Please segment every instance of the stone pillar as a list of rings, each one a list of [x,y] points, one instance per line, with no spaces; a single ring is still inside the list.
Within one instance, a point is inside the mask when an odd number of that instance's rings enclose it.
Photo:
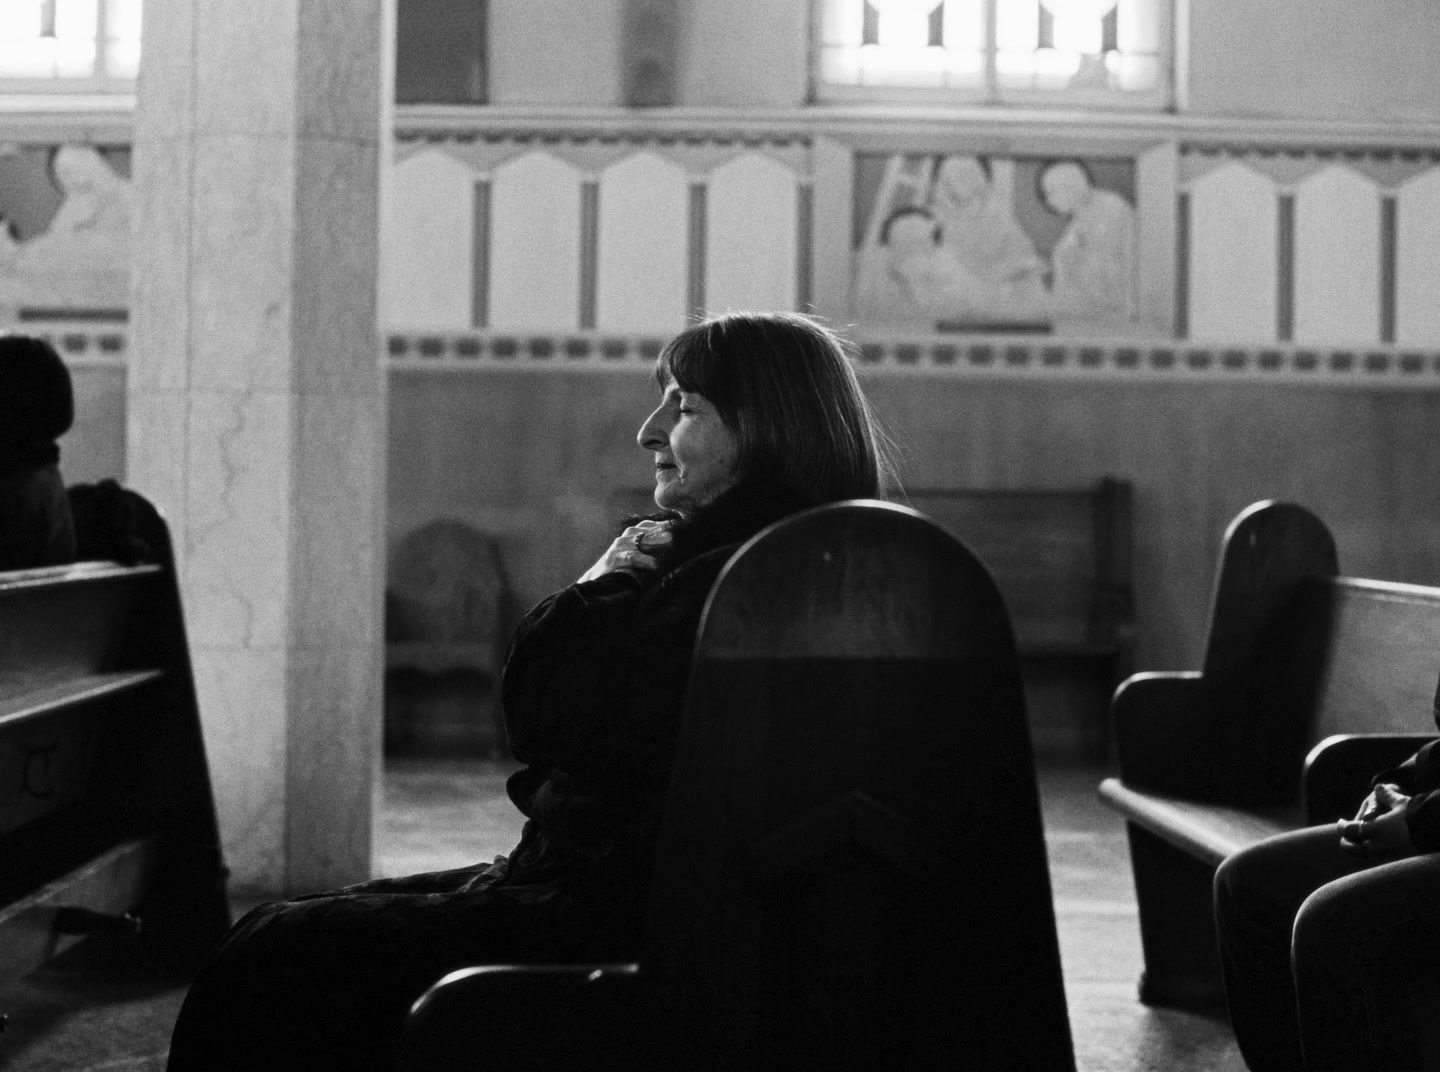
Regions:
[[[369,877],[381,734],[385,384],[375,324],[379,161],[389,142],[389,59],[394,0],[286,0],[228,4],[146,0],[134,138],[135,229],[127,399],[127,482],[156,501],[172,527],[225,854],[234,889],[279,893],[313,890]]]

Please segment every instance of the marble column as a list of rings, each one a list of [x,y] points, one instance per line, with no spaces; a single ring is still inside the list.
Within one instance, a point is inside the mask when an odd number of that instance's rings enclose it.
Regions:
[[[385,385],[375,325],[379,162],[388,140],[388,72],[394,0],[271,0],[241,4],[199,0],[146,0],[134,136],[135,229],[127,399],[127,482],[156,501],[172,528],[223,843],[234,889],[281,893],[313,890],[369,877],[381,737],[381,695]]]

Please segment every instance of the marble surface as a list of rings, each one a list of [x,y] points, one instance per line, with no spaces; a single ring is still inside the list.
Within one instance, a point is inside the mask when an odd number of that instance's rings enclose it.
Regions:
[[[290,0],[280,20],[271,5],[243,9],[211,0],[151,0],[146,4],[147,63],[135,110],[136,219],[125,481],[155,499],[172,525],[224,848],[236,888],[271,892],[342,884],[368,875],[380,736],[385,392],[375,329],[383,0]]]

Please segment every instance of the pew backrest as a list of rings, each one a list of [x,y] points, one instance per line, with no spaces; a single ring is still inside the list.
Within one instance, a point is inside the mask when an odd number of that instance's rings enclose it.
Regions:
[[[1129,482],[1108,476],[1092,486],[1072,488],[912,488],[906,494],[909,504],[950,531],[982,560],[1005,598],[1021,653],[1128,653],[1134,626],[1132,571],[1132,491]]]
[[[939,526],[904,507],[863,501],[816,508],[774,525],[737,552],[715,584],[699,629],[685,714],[660,840],[642,967],[664,997],[667,1023],[683,1024],[688,1058],[704,1053],[716,1068],[797,1067],[821,1053],[823,1067],[948,1067],[962,1053],[978,1067],[1067,1068],[1073,1066],[1019,663],[1003,602],[983,564]]]
[[[80,936],[138,931],[142,942],[164,959],[187,963],[207,949],[228,923],[222,859],[183,622],[165,524],[148,502],[131,492],[140,534],[157,561],[135,565],[95,562],[0,574],[0,985],[17,980]]]

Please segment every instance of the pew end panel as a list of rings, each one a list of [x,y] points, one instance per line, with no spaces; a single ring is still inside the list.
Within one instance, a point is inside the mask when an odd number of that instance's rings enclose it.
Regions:
[[[535,1068],[537,1038],[546,1039],[546,1055],[551,1066],[559,1069],[582,1068],[603,1072],[627,1072],[646,1065],[643,1027],[635,1021],[647,1001],[637,963],[599,963],[558,965],[485,965],[450,972],[416,1001],[408,1016],[405,1046],[398,1072],[433,1072],[461,1067],[455,1055],[468,1054],[499,1070]]]
[[[910,509],[866,501],[818,508],[779,522],[740,549],[718,578],[703,616],[659,842],[648,919],[633,982],[619,985],[635,1003],[625,1029],[638,1035],[615,1050],[639,1056],[632,1068],[999,1068],[1074,1071],[1032,757],[1014,643],[1003,604],[984,567],[951,536]],[[441,1068],[445,1050],[432,1044],[447,1018],[495,1021],[488,988],[505,986],[506,968],[440,1016],[411,1017],[406,1043]],[[584,967],[566,967],[559,987],[572,990]],[[564,1067],[532,1052],[536,1066]],[[444,981],[425,1000],[440,1002]]]

